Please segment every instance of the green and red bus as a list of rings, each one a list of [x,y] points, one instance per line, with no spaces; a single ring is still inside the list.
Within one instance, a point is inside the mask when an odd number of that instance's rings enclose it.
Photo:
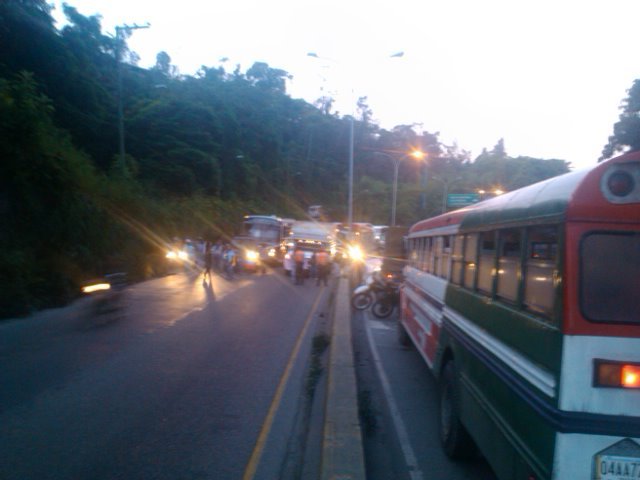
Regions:
[[[401,298],[399,340],[415,345],[440,384],[440,439],[447,454],[453,458],[471,457],[478,448],[501,480],[640,479],[640,152],[623,155],[584,170],[571,172],[411,226],[408,237],[409,252]]]

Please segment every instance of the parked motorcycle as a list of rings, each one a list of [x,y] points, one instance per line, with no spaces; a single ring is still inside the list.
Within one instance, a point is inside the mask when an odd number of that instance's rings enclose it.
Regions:
[[[355,288],[352,294],[351,301],[352,307],[357,310],[365,310],[371,306],[382,294],[386,290],[389,280],[385,279],[379,272],[375,272],[368,276],[365,283]]]
[[[384,290],[379,297],[373,304],[371,308],[373,315],[379,318],[386,318],[390,316],[399,303],[400,291],[400,285],[397,283],[388,282],[386,285]]]

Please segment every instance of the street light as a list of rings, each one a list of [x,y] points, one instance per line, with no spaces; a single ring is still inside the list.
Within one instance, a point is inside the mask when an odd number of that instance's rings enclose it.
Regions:
[[[349,228],[349,234],[351,237],[353,230],[353,181],[354,159],[354,117],[353,114],[349,116],[349,140],[348,161],[349,165],[348,176],[348,217],[347,221]],[[329,58],[320,56],[315,52],[308,52],[306,56],[321,60],[327,60],[334,63],[339,63]],[[399,58],[403,57],[404,53],[403,51],[389,55],[389,58]],[[394,210],[393,218],[395,218],[395,208]]]
[[[497,187],[492,190],[486,191],[488,190],[481,189],[477,190],[477,192],[480,196],[481,199],[484,200],[490,195],[495,196],[493,197],[498,196],[503,194],[507,192],[499,187]]]
[[[397,189],[399,166],[402,160],[408,157],[411,157],[418,160],[422,160],[426,154],[419,150],[413,150],[408,153],[403,153],[400,155],[392,155],[388,153],[380,151],[376,152],[377,154],[382,155],[392,160],[394,164],[394,173],[392,194],[391,226],[396,226],[396,216],[397,194]]]

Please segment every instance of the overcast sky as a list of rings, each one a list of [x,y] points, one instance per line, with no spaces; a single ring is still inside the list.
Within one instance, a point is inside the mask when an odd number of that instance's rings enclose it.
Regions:
[[[128,45],[140,55],[143,68],[154,65],[157,52],[166,51],[182,74],[194,74],[200,66],[219,66],[221,57],[230,58],[225,65],[230,72],[239,63],[243,72],[256,61],[267,62],[271,67],[284,69],[294,77],[288,88],[289,95],[312,102],[327,91],[337,99],[337,110],[350,114],[357,97],[366,95],[376,121],[388,130],[398,124],[419,124],[424,131],[439,132],[443,143],[453,143],[477,156],[484,147],[490,149],[503,137],[508,155],[566,159],[576,168],[595,164],[618,118],[620,106],[634,80],[640,77],[640,63],[637,21],[640,16],[640,0],[543,0],[529,1],[507,0],[400,0],[388,1],[366,0],[227,0],[163,2],[152,0],[68,0],[84,15],[101,14],[104,33],[113,34],[115,25],[151,23],[151,28],[134,32]],[[400,50],[405,54],[400,58],[389,58]],[[313,51],[322,59],[306,56]],[[63,18],[59,7],[54,17]]]

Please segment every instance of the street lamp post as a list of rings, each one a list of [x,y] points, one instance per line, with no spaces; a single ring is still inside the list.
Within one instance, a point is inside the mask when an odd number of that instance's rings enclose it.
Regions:
[[[392,193],[392,201],[391,222],[391,226],[396,226],[396,217],[397,195],[397,188],[399,167],[401,160],[405,157],[401,156],[396,157],[392,157],[394,164],[394,173]]]
[[[448,190],[450,185],[460,180],[461,180],[461,176],[451,180],[444,179],[434,176],[432,178],[439,181],[443,184],[442,207],[441,213],[446,213],[447,204]]]
[[[354,120],[353,116],[350,116],[349,131],[349,153],[348,157],[349,165],[348,194],[348,215],[349,235],[353,237],[353,182],[354,160]]]
[[[116,52],[117,74],[118,104],[118,123],[119,145],[119,150],[120,166],[124,171],[126,163],[125,162],[125,141],[124,124],[123,101],[122,74],[121,58],[123,37],[123,32],[129,32],[132,30],[149,28],[150,24],[142,25],[123,25],[115,27],[116,33]]]
[[[377,154],[382,155],[392,160],[394,165],[394,173],[392,189],[392,198],[391,221],[391,226],[396,226],[397,191],[398,177],[400,162],[409,156],[419,160],[423,159],[425,155],[422,151],[415,150],[409,153],[403,153],[400,155],[391,155],[385,152],[376,152]]]
[[[349,165],[348,172],[348,211],[347,220],[349,228],[349,234],[351,237],[353,230],[353,181],[354,159],[354,119],[353,115],[349,115],[349,140],[348,161]],[[314,52],[308,52],[307,56],[317,59],[323,59],[335,63],[339,63],[327,57],[322,57]],[[388,56],[391,58],[401,58],[404,54],[404,52],[398,52]],[[396,169],[396,178],[397,176],[397,167]]]

